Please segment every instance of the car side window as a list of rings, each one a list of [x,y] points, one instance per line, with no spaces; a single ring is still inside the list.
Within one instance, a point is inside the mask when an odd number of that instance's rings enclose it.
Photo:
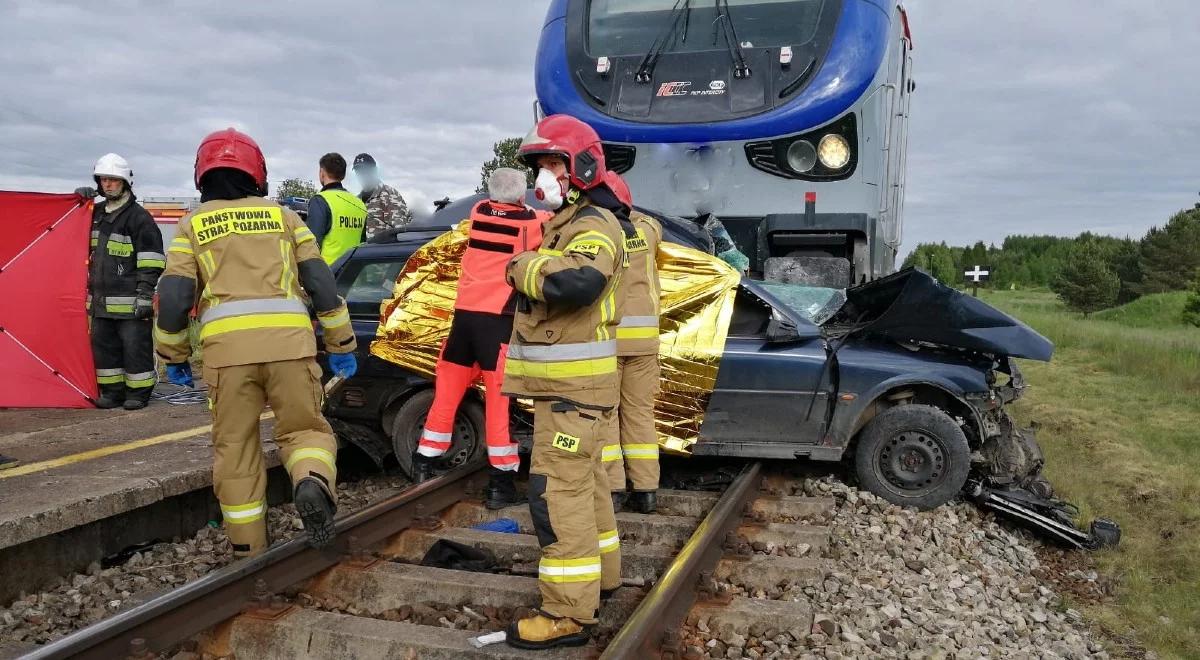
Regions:
[[[339,292],[345,299],[352,313],[362,313],[377,314],[382,301],[392,296],[394,282],[406,261],[368,261],[348,264],[339,278]]]
[[[728,336],[739,337],[764,337],[771,312],[769,307],[739,287],[734,303],[734,307],[728,332]]]

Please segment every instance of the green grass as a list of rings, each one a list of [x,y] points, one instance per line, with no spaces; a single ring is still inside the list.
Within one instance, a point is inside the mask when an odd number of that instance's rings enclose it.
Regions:
[[[1190,293],[1186,291],[1178,291],[1144,296],[1124,305],[1095,313],[1091,318],[1113,322],[1130,327],[1145,328],[1168,328],[1181,326],[1183,311]]]
[[[1047,457],[1047,474],[1063,497],[1080,505],[1084,520],[1101,515],[1117,520],[1124,531],[1120,548],[1097,555],[1101,570],[1119,579],[1120,588],[1114,602],[1090,608],[1090,615],[1110,631],[1133,634],[1144,644],[1166,657],[1196,657],[1200,652],[1200,330],[1179,325],[1157,328],[1149,320],[1173,303],[1151,300],[1138,307],[1130,305],[1110,317],[1085,319],[1064,309],[1049,292],[989,292],[981,296],[990,303],[1015,315],[1055,342],[1056,352],[1052,363],[1022,362],[1031,389],[1014,410],[1022,422],[1039,421],[1039,438]]]

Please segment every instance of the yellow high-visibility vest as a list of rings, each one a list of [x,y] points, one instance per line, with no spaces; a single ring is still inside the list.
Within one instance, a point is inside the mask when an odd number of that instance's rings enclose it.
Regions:
[[[320,252],[323,259],[327,264],[333,264],[341,255],[362,242],[367,212],[365,204],[354,195],[344,190],[329,189],[318,193],[327,203],[330,209],[331,219],[330,229],[323,239]]]

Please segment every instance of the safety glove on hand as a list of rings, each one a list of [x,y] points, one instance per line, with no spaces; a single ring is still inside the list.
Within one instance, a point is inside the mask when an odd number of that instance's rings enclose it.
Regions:
[[[82,199],[82,201],[89,201],[94,199],[99,194],[96,188],[86,186],[75,189],[74,193]]]
[[[154,317],[153,298],[149,296],[138,295],[135,300],[134,313],[134,318],[138,320],[148,320]]]
[[[357,372],[357,361],[354,353],[331,353],[329,356],[329,365],[332,371],[338,376],[345,378],[350,378]]]
[[[194,387],[194,382],[190,363],[185,362],[183,363],[166,365],[166,371],[169,382],[176,385],[190,387]]]

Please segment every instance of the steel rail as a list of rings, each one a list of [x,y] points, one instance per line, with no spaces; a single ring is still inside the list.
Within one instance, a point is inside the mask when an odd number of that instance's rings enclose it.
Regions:
[[[417,518],[438,513],[461,500],[465,489],[462,483],[478,473],[478,469],[465,468],[417,485],[395,496],[336,521],[337,538],[332,546],[321,550],[310,548],[304,538],[297,538],[249,560],[236,562],[199,579],[37,649],[22,657],[34,659],[85,658],[107,659],[128,657],[134,639],[145,640],[136,647],[155,652],[162,651],[236,615],[262,595],[263,584],[267,593],[277,593],[344,560],[346,555],[362,551],[411,526]]]
[[[762,462],[755,462],[745,466],[689,539],[675,559],[603,652],[600,660],[616,660],[661,657],[664,637],[678,630],[695,601],[698,579],[703,572],[712,570],[722,555],[726,535],[735,529],[742,518],[744,508],[758,493],[762,475]]]

